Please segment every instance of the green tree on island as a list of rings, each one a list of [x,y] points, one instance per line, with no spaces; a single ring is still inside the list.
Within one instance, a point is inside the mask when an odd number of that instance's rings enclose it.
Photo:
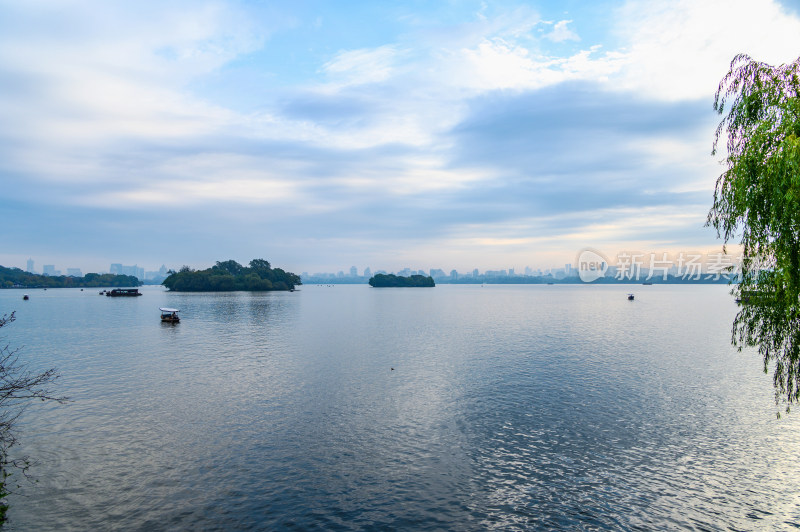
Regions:
[[[717,179],[713,205],[708,215],[707,225],[713,226],[725,243],[740,239],[743,255],[741,283],[732,290],[743,302],[733,324],[732,342],[740,351],[745,347],[756,347],[763,359],[765,373],[772,364],[776,401],[786,401],[787,409],[800,398],[800,58],[791,63],[774,67],[741,54],[734,58],[715,95],[714,109],[724,117],[716,130],[713,153],[717,153],[718,142],[723,135],[727,138],[726,170]]]
[[[393,274],[377,274],[368,280],[369,285],[373,287],[434,287],[435,285],[433,278],[429,276],[417,275],[412,275],[408,277],[401,276],[397,276]]]
[[[269,262],[263,259],[253,259],[247,268],[233,260],[218,262],[211,268],[204,270],[196,271],[186,266],[182,267],[178,273],[174,272],[165,279],[162,284],[172,291],[281,291],[294,290],[295,286],[302,284],[300,277],[293,273],[285,271],[279,268],[272,268]]]

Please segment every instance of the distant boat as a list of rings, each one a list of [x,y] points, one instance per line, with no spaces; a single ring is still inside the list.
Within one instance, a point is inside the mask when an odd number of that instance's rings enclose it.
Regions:
[[[630,293],[632,294],[628,294],[627,298],[628,300],[633,301],[634,299],[634,294]]]
[[[158,308],[161,312],[161,322],[177,323],[181,321],[178,315],[179,310],[171,308]]]
[[[132,297],[144,295],[137,289],[113,289],[106,292],[106,296],[113,297]]]
[[[23,300],[29,300],[29,296],[28,294],[24,294],[23,296]]]

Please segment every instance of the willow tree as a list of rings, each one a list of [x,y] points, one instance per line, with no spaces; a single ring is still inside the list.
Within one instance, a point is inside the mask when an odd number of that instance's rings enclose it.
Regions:
[[[740,351],[746,347],[756,347],[763,360],[765,374],[772,365],[776,402],[785,400],[787,408],[800,401],[800,59],[788,64],[771,66],[741,54],[734,58],[715,95],[714,108],[723,117],[716,131],[712,153],[716,154],[721,137],[726,137],[725,171],[717,179],[713,205],[708,215],[708,223],[726,243],[738,240],[742,246],[743,258],[740,284],[732,290],[742,303],[733,325],[732,342]]]

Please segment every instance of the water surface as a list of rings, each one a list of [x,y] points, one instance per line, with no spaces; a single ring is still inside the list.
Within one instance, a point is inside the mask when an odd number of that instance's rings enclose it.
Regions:
[[[333,287],[304,286],[296,293],[175,294],[148,287],[140,298],[105,298],[93,290],[32,290],[26,303],[18,290],[0,290],[0,314],[17,309],[17,321],[2,331],[8,343],[19,346],[35,368],[59,367],[58,391],[72,398],[68,405],[36,404],[25,413],[18,452],[34,456],[37,485],[22,483],[21,494],[11,497],[10,529],[315,529],[458,530],[562,528],[567,529],[784,529],[800,526],[800,423],[794,414],[777,421],[770,376],[764,375],[756,353],[737,353],[730,345],[730,325],[737,309],[723,286],[636,286],[636,301],[626,301],[627,286],[441,285],[431,289],[381,289],[342,285]],[[159,305],[180,308],[183,321],[176,325],[159,323]]]

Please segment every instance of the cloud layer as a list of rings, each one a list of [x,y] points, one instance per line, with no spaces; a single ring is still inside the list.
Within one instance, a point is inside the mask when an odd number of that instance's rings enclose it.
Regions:
[[[0,205],[14,228],[3,236],[0,263],[21,266],[29,255],[43,262],[101,270],[110,262],[204,266],[218,259],[262,256],[300,271],[334,270],[353,264],[389,269],[405,267],[492,268],[561,264],[581,248],[699,249],[716,245],[713,233],[702,228],[719,166],[709,154],[716,118],[710,109],[713,93],[734,54],[744,52],[773,63],[791,61],[800,49],[800,18],[779,3],[762,0],[742,2],[611,2],[568,13],[546,4],[468,3],[452,6],[352,4],[346,13],[322,1],[270,9],[237,2],[137,3],[128,7],[99,2],[0,2],[0,82],[5,96],[0,100]]]

